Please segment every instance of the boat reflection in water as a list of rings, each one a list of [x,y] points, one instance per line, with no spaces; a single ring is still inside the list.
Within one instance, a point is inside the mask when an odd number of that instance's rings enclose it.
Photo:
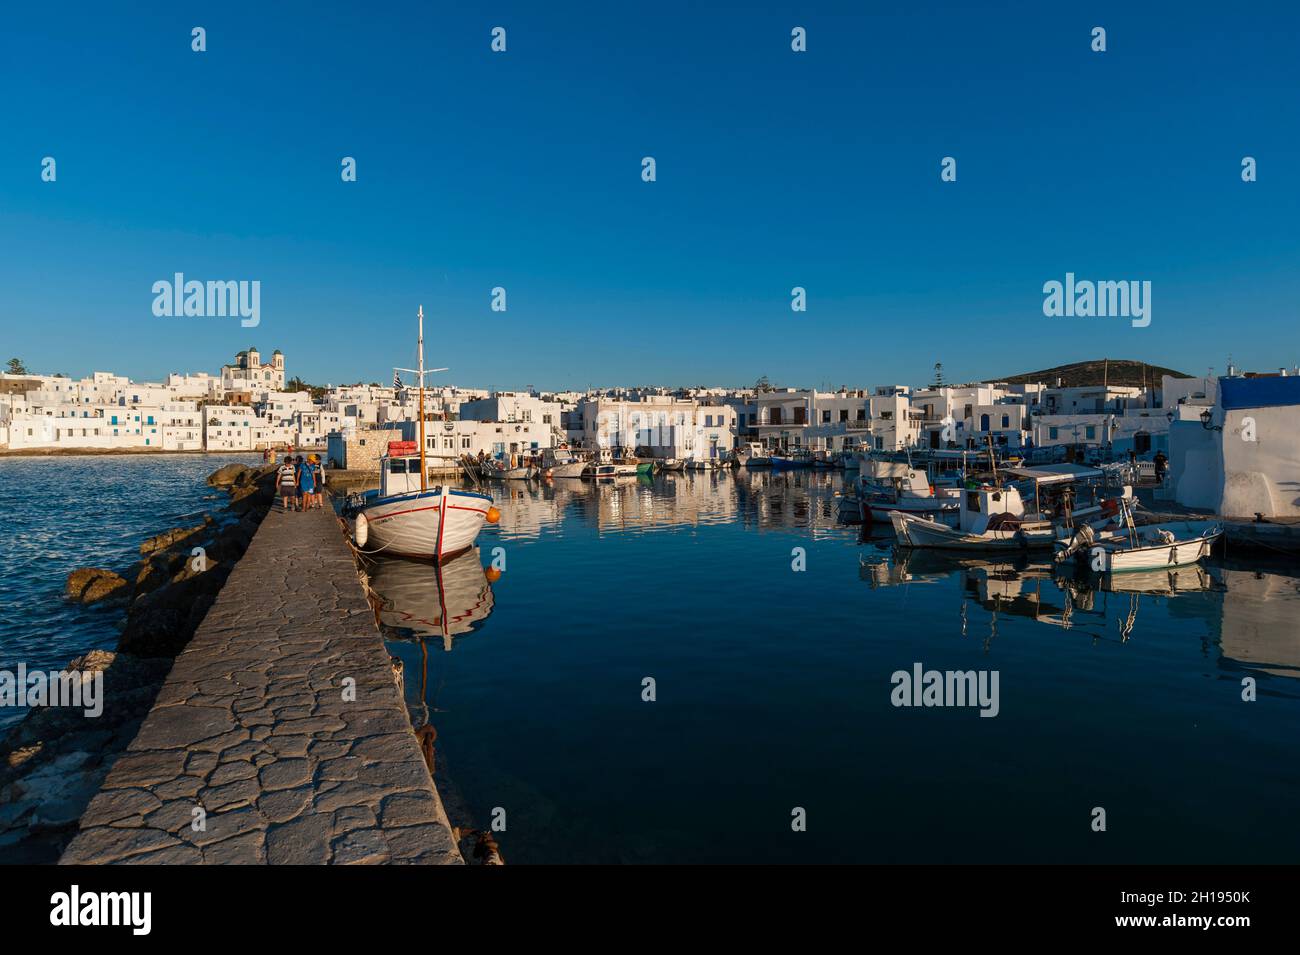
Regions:
[[[499,572],[482,567],[477,546],[442,563],[398,558],[369,558],[364,561],[362,579],[377,623],[401,671],[401,686],[413,727],[431,773],[435,770],[435,741],[438,734],[431,721],[431,699],[429,682],[429,644],[436,641],[444,651],[451,651],[454,639],[481,627],[493,610],[494,598],[489,577],[498,578]],[[415,661],[399,647],[418,645],[418,680],[412,681],[409,672]]]
[[[446,651],[451,651],[453,639],[480,627],[492,611],[494,600],[488,573],[481,564],[478,547],[473,548],[443,563],[395,558],[369,559],[364,566],[368,594],[379,625],[389,639],[439,640]]]
[[[1090,623],[1103,627],[1118,608],[1119,635],[1124,642],[1133,634],[1143,595],[1164,598],[1226,589],[1206,567],[1198,564],[1160,570],[1096,575],[1021,555],[1013,559],[991,560],[930,551],[899,549],[888,555],[860,556],[860,577],[874,588],[911,584],[940,583],[958,574],[963,598],[961,607],[962,635],[966,634],[969,600],[991,614],[991,637],[996,635],[998,614],[1030,619],[1067,630]],[[1119,608],[1111,607],[1112,593],[1128,598]]]

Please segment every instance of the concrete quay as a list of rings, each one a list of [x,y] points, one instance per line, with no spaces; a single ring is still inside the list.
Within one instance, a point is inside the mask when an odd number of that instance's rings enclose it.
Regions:
[[[411,725],[345,538],[331,509],[283,514],[276,506],[269,512],[186,649],[180,654],[133,742],[116,762],[80,820],[80,829],[61,857],[61,863],[271,864],[384,863],[463,864],[463,859]]]

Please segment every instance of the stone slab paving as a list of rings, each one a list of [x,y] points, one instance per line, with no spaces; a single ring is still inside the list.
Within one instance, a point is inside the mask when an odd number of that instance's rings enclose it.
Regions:
[[[61,857],[61,863],[232,863],[255,864],[394,863],[463,864],[439,795],[433,786],[342,531],[330,509],[286,514],[272,508],[186,649],[179,656],[134,741],[114,765],[80,821],[80,830]],[[354,700],[345,698],[348,677],[355,681]]]

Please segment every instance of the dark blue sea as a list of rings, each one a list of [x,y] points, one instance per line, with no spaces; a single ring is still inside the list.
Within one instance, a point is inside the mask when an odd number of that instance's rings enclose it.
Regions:
[[[165,454],[38,457],[0,457],[0,512],[5,526],[0,534],[0,669],[13,671],[20,660],[31,669],[60,669],[76,656],[92,649],[115,649],[122,608],[74,605],[63,598],[67,573],[84,566],[102,567],[122,573],[140,558],[139,545],[149,537],[173,527],[198,523],[204,514],[225,506],[226,494],[205,484],[206,476],[230,461],[260,465],[261,454]],[[0,707],[0,729],[21,717],[22,710]]]

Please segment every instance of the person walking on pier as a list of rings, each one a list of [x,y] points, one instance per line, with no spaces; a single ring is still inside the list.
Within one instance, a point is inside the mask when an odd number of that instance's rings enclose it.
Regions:
[[[315,493],[315,482],[311,465],[300,454],[297,459],[298,463],[297,475],[298,479],[299,504],[298,511],[306,511],[311,506]]]
[[[312,454],[308,458],[310,466],[314,485],[314,492],[312,502],[314,507],[319,509],[323,506],[324,471],[318,455]]]
[[[296,491],[296,472],[291,455],[286,455],[277,471],[277,483],[283,512],[292,508]]]

